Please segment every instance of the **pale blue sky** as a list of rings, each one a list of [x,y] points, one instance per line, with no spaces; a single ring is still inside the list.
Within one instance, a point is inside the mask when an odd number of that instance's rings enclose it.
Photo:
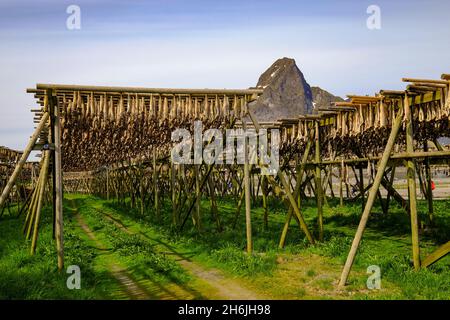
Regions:
[[[217,88],[244,88],[255,85],[259,76],[275,59],[286,56],[294,58],[310,84],[319,86],[335,94],[372,94],[380,89],[404,89],[401,76],[438,78],[442,72],[450,72],[450,18],[450,1],[425,0],[393,1],[363,0],[269,1],[265,0],[191,1],[172,0],[146,1],[73,1],[50,0],[38,1],[0,0],[0,100],[0,144],[19,149],[24,147],[33,127],[30,109],[33,105],[33,98],[25,93],[26,88],[44,82],[60,83],[160,87]],[[81,7],[81,30],[71,31],[66,28],[67,8],[71,3]],[[374,4],[381,8],[381,30],[370,30],[366,28],[367,7]]]

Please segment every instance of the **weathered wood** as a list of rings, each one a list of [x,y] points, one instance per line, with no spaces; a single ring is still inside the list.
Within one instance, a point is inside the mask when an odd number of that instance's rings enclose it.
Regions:
[[[426,268],[433,264],[442,258],[450,252],[450,241],[445,244],[441,246],[432,253],[426,257],[423,261],[421,265],[422,268]]]
[[[268,204],[268,198],[267,183],[265,177],[263,177],[262,180],[262,196],[263,200],[264,218],[264,226],[265,230],[268,230],[269,221],[268,220],[269,215]]]
[[[415,165],[413,159],[407,159],[407,169],[408,187],[410,216],[411,222],[411,230],[413,253],[413,257],[414,267],[417,271],[420,267],[420,258],[419,235],[418,225],[417,206],[416,192],[415,169]],[[413,117],[411,107],[409,103],[408,95],[405,93],[404,106],[405,110],[406,126],[406,135],[407,153],[414,153],[413,126]]]
[[[109,169],[107,165],[105,170],[106,172],[106,187],[107,199],[109,202],[110,198],[110,194],[109,179]]]
[[[322,190],[321,173],[321,168],[320,161],[321,163],[320,150],[320,137],[319,122],[315,120],[315,160],[316,164],[315,173],[316,198],[317,206],[318,217],[319,237],[319,241],[323,240],[323,200],[324,195]]]
[[[296,184],[293,196],[295,198],[299,197],[300,192],[304,173],[305,171],[305,165],[307,161],[311,148],[312,144],[311,139],[308,139],[306,145],[305,150],[302,156],[301,162],[297,170]],[[286,238],[293,211],[293,207],[290,205],[283,229],[280,239],[279,244],[280,249],[284,248]],[[301,224],[299,223],[299,224],[301,228]]]
[[[41,182],[42,184],[39,190],[38,199],[34,222],[31,249],[31,254],[35,254],[38,236],[39,225],[44,198],[45,185],[47,182],[49,169],[50,157],[50,151],[44,151],[44,157],[43,166],[41,174],[42,174],[42,178]],[[33,223],[33,221],[30,222],[30,228]]]
[[[26,161],[36,142],[39,137],[49,118],[49,114],[46,112],[42,117],[38,125],[28,143],[20,159],[15,168],[4,189],[0,198],[0,208],[2,208],[5,202],[9,195],[11,190],[15,183]]]
[[[250,165],[249,161],[250,159],[248,154],[249,152],[248,139],[245,134],[244,145],[244,183],[245,201],[246,223],[247,249],[247,253],[252,253],[253,249],[252,235],[251,216],[251,201],[250,178]],[[246,130],[245,121],[244,123],[244,133]]]
[[[204,129],[215,128],[230,128],[233,120],[245,116],[248,112],[254,127],[259,130],[262,126],[253,119],[246,104],[250,98],[250,91],[198,90],[123,88],[55,85],[54,95],[63,108],[65,121],[63,145],[67,147],[67,168],[96,170],[115,161],[125,163],[110,183],[120,204],[127,204],[131,198],[131,206],[136,207],[140,196],[143,203],[144,186],[141,173],[136,168],[136,163],[150,167],[152,149],[162,155],[154,166],[153,175],[158,175],[158,180],[147,177],[149,191],[153,182],[158,181],[153,190],[160,198],[149,196],[147,201],[157,205],[167,200],[176,187],[165,157],[171,148],[170,133],[176,128],[190,128],[191,120],[200,118],[204,123]],[[326,200],[327,186],[333,187],[328,178],[332,177],[332,165],[360,164],[360,172],[364,163],[382,160],[383,149],[389,136],[389,128],[393,126],[395,114],[405,96],[405,91],[387,92],[372,97],[352,96],[350,106],[338,106],[319,109],[318,114],[289,119],[284,119],[263,125],[264,128],[279,128],[282,134],[281,153],[282,172],[291,177],[295,176],[293,163],[298,161],[299,152],[303,152],[306,145],[309,125],[316,123],[319,127],[320,139],[314,160],[305,165],[304,170],[310,169],[316,183],[312,186],[310,177],[298,179],[285,178],[284,192],[280,189],[277,181],[272,176],[269,183],[274,187],[266,192],[278,197],[285,195],[289,209],[287,220],[286,233],[292,216],[300,223],[297,216],[300,212],[301,196],[306,196],[305,190],[312,190],[322,208]],[[418,141],[433,140],[441,135],[449,135],[447,97],[449,83],[415,79],[409,87],[408,102],[415,108],[412,118],[418,129],[414,138]],[[218,178],[220,174],[211,168],[205,169],[203,165],[197,168],[203,179],[196,179],[193,173],[196,167],[187,165],[187,171],[191,176],[179,180],[180,195],[174,198],[172,194],[173,211],[177,210],[174,203],[179,203],[178,211],[183,211],[188,198],[190,207],[182,226],[193,208],[199,208],[203,186],[207,181],[213,216],[215,205],[215,192],[227,195],[232,190],[227,190],[228,181],[239,181],[235,174],[225,169],[224,178],[215,185],[214,174],[209,178],[212,169]],[[403,159],[410,160],[420,158],[443,161],[450,156],[450,151],[417,152],[413,151],[390,155],[387,164],[396,165]],[[78,183],[83,192],[105,193],[105,176],[96,172],[93,177],[80,179]],[[237,199],[242,195],[241,205],[248,194],[252,197],[254,206],[261,196],[252,176],[259,169],[248,165],[250,191],[242,192],[237,190],[238,182],[233,185],[233,193]],[[383,175],[380,184],[388,186],[388,198],[383,208],[385,212],[391,196],[398,200],[391,183]],[[46,91],[41,89],[34,91],[39,104],[44,102]],[[264,222],[267,226],[267,210],[266,195],[263,189],[262,199],[265,210]],[[318,213],[319,230],[323,228],[323,214]],[[35,110],[36,121],[43,116],[42,110]],[[398,147],[399,151],[405,146],[403,133]],[[340,202],[343,203],[343,188],[341,179],[340,190]],[[378,188],[375,196],[383,202]],[[293,209],[291,196],[296,204],[297,210]],[[126,147],[111,149],[109,145]],[[365,183],[361,175],[357,183]],[[242,181],[245,189],[245,169]],[[101,141],[110,141],[108,147]],[[102,150],[95,150],[100,144]],[[337,153],[340,159],[333,159]],[[323,168],[325,179],[321,178]],[[109,184],[106,180],[106,190]]]
[[[344,172],[345,168],[344,163],[345,162],[341,161],[341,165],[339,171],[339,192],[340,206],[342,206],[344,205],[343,196],[343,186]]]
[[[433,199],[432,182],[430,166],[430,159],[427,157],[424,162],[425,168],[426,188],[428,208],[428,214],[431,225],[432,224],[434,223],[434,218]],[[424,146],[424,152],[428,152],[428,141],[425,141]]]
[[[278,172],[278,177],[279,177],[287,196],[290,203],[292,207],[294,212],[300,223],[301,227],[310,243],[313,244],[315,243],[314,239],[311,234],[302,215],[292,194],[288,183],[285,177],[283,172],[280,170]]]
[[[391,172],[390,176],[389,181],[385,179],[382,179],[381,183],[383,187],[387,190],[386,205],[387,210],[389,210],[390,199],[391,197],[392,196],[397,199],[397,200],[404,209],[409,213],[409,207],[407,203],[401,196],[393,187],[394,179],[395,181],[395,176],[396,166],[391,167]]]
[[[159,197],[158,178],[158,173],[157,160],[156,149],[154,149],[153,152],[153,185],[154,201],[154,205],[155,215],[158,220],[160,217],[160,212]]]
[[[49,98],[49,109],[54,110],[53,129],[54,140],[53,142],[55,146],[54,155],[53,172],[55,184],[53,187],[56,195],[54,206],[55,206],[55,232],[57,253],[58,267],[59,271],[62,271],[64,264],[64,241],[63,218],[63,192],[61,154],[61,120],[60,109],[57,100],[52,91],[48,90],[47,95]]]
[[[199,232],[202,228],[201,223],[201,201],[200,172],[199,165],[194,165],[194,169],[195,189],[195,210],[193,216],[192,214],[193,219],[193,223],[195,227],[196,227]]]
[[[194,95],[199,95],[204,96],[205,94],[218,95],[226,94],[229,95],[247,95],[260,94],[264,91],[261,89],[188,89],[166,88],[154,88],[132,87],[120,87],[98,86],[69,85],[59,84],[37,84],[36,86],[37,90],[56,90],[60,92],[66,91],[71,92],[79,91],[109,93],[145,93],[164,94],[175,95],[183,94]],[[32,90],[26,90],[31,94]]]
[[[359,186],[362,202],[362,209],[364,209],[365,201],[365,196],[364,181],[364,177],[363,170],[362,166],[359,166]]]
[[[377,192],[384,174],[384,170],[385,170],[396,140],[400,128],[402,123],[403,115],[403,109],[400,109],[400,111],[397,115],[395,120],[386,146],[381,159],[378,165],[377,172],[373,185],[369,193],[367,201],[351,247],[339,281],[339,286],[345,286],[359,245],[375,200]]]

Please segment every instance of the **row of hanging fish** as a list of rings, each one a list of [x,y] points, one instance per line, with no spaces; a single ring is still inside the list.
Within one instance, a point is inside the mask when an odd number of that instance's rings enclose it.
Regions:
[[[66,107],[66,112],[69,114],[76,110],[80,116],[101,116],[101,119],[113,121],[118,121],[124,116],[138,116],[150,120],[158,119],[160,121],[179,119],[187,120],[192,119],[209,120],[221,117],[235,116],[239,118],[245,116],[248,96],[209,95],[201,96],[163,95],[152,94],[143,96],[132,94],[116,96],[110,95],[83,95],[79,92],[74,92],[73,95],[63,97],[63,103]]]

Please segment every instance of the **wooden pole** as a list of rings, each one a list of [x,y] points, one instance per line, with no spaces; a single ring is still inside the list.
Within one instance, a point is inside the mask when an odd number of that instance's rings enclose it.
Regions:
[[[315,163],[316,161],[315,168],[315,176],[316,194],[316,198],[318,210],[318,217],[319,237],[319,241],[323,241],[323,197],[321,177],[321,168],[320,163],[321,159],[320,156],[320,152],[319,121],[315,121]]]
[[[172,161],[171,163],[170,172],[171,184],[171,188],[172,208],[172,222],[175,227],[178,223],[177,214],[177,205],[176,200],[177,202],[176,185],[176,170],[175,165]]]
[[[359,187],[361,195],[362,203],[362,209],[364,209],[365,201],[365,196],[364,179],[363,168],[361,164],[359,166]]]
[[[158,180],[157,182],[158,176],[158,172],[156,158],[156,148],[154,148],[153,151],[153,184],[154,200],[155,217],[159,219],[159,199]]]
[[[145,204],[144,185],[144,170],[142,164],[140,164],[138,169],[139,175],[138,174],[139,184],[139,192],[141,216],[144,216],[145,208]]]
[[[109,169],[107,165],[106,170],[106,186],[107,200],[111,199],[110,198],[109,183]]]
[[[44,158],[42,174],[42,185],[40,189],[39,188],[38,202],[36,211],[36,215],[34,220],[34,226],[33,233],[31,249],[31,254],[35,253],[36,249],[40,219],[44,198],[45,185],[47,182],[49,165],[50,161],[50,151],[44,151]],[[33,222],[33,221],[30,221],[30,226]]]
[[[26,239],[30,238],[32,228],[32,224],[35,219],[35,215],[37,210],[38,201],[39,201],[40,190],[44,184],[43,178],[43,174],[42,174],[44,166],[43,167],[44,161],[44,159],[42,159],[41,164],[41,169],[35,189],[33,194],[33,198],[31,201],[28,212],[26,216],[23,231],[25,233]]]
[[[303,177],[305,170],[305,165],[307,161],[311,148],[312,143],[308,135],[308,139],[306,144],[304,153],[302,156],[301,162],[297,173],[295,190],[294,191],[294,197],[298,197],[300,194],[300,188],[302,183]],[[290,206],[288,212],[279,243],[279,247],[280,249],[284,248],[286,238],[294,207]]]
[[[340,168],[340,174],[339,178],[340,178],[339,192],[340,202],[340,206],[342,206],[344,205],[343,198],[343,188],[344,170],[344,163],[342,160]]]
[[[346,284],[350,270],[353,264],[356,254],[359,245],[372,208],[377,195],[377,193],[392,151],[400,128],[402,123],[403,115],[403,109],[400,110],[393,124],[389,138],[381,159],[378,165],[377,172],[371,189],[369,193],[365,207],[350,250],[340,278],[339,286],[342,287]]]
[[[54,115],[53,128],[55,140],[54,141],[55,148],[54,153],[54,157],[53,172],[55,176],[55,184],[53,187],[56,193],[56,201],[54,205],[56,209],[55,224],[55,231],[57,251],[58,261],[58,268],[61,272],[64,266],[64,248],[63,225],[63,192],[62,177],[61,154],[61,128],[60,111],[56,96],[53,91],[49,90],[47,93],[49,101],[49,108],[54,108]]]
[[[267,194],[267,187],[266,178],[263,176],[262,175],[261,182],[261,187],[263,204],[264,214],[264,229],[267,230],[268,228],[268,213]]]
[[[305,221],[302,215],[301,214],[294,197],[291,192],[289,184],[284,176],[283,172],[280,169],[278,172],[278,176],[283,186],[289,201],[290,202],[293,209],[305,234],[310,243],[313,244],[315,243],[314,239],[308,229]]]
[[[15,183],[22,169],[40,134],[47,122],[49,118],[48,112],[45,112],[42,117],[37,127],[29,141],[22,155],[13,172],[4,189],[0,198],[0,209],[4,205],[9,195],[11,190]]]
[[[252,238],[251,215],[251,199],[250,176],[249,163],[248,148],[248,143],[246,133],[246,127],[245,122],[243,122],[245,139],[244,140],[244,177],[245,201],[246,221],[246,225],[247,247],[247,253],[252,253],[253,249]]]
[[[53,129],[55,124],[55,112],[54,101],[52,97],[52,92],[48,91],[46,95],[48,103],[48,109],[50,116],[50,126],[51,130],[49,132],[48,138],[48,142],[53,143],[54,145],[55,137],[55,130]],[[56,184],[56,180],[55,167],[56,166],[52,165],[52,201],[53,207],[52,205],[53,222],[52,220],[53,233],[52,235],[54,240],[56,241],[56,217],[57,213],[56,208],[56,190],[55,188]],[[55,154],[54,150],[50,153],[51,157],[51,163],[54,164],[55,162]],[[42,184],[43,187],[46,184]]]
[[[422,268],[425,268],[431,265],[436,262],[440,259],[442,258],[450,252],[450,241],[447,242],[447,243],[441,246],[432,253],[427,257],[426,257],[422,263]]]
[[[195,198],[196,196],[195,203],[195,211],[193,215],[193,217],[194,223],[198,230],[199,231],[201,231],[201,217],[200,219],[201,213],[201,189],[200,182],[201,184],[200,177],[200,171],[199,169],[200,165],[194,165],[194,169],[195,189]]]
[[[428,212],[430,223],[432,224],[434,223],[434,219],[433,198],[433,193],[431,183],[432,185],[431,173],[430,166],[430,162],[429,157],[425,158],[425,172],[427,184],[426,188],[428,205]],[[424,152],[428,152],[428,141],[425,141],[424,146]]]
[[[414,267],[417,271],[420,267],[420,254],[419,239],[418,228],[417,205],[416,185],[415,174],[415,165],[413,159],[407,159],[407,171],[409,198],[409,202],[411,225],[411,230],[413,253],[413,259]],[[405,93],[404,104],[406,120],[406,148],[408,153],[414,153],[413,127],[413,116],[407,93],[406,95]]]
[[[391,173],[389,180],[389,184],[392,188],[393,190],[393,185],[395,177],[396,165],[392,166]],[[390,189],[386,190],[388,191],[386,198],[386,209],[389,213],[389,207],[391,195],[392,193]]]

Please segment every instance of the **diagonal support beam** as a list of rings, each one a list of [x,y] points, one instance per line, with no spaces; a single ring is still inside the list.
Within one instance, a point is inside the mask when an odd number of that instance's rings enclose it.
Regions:
[[[403,108],[401,108],[398,113],[394,121],[389,138],[381,159],[378,165],[377,172],[371,189],[369,193],[367,201],[356,233],[340,278],[339,286],[341,287],[345,286],[359,246],[371,211],[379,188],[392,151],[400,128],[402,123],[403,115]]]
[[[450,253],[450,241],[440,247],[423,260],[421,267],[425,268],[428,267],[436,262],[442,258],[449,253]]]
[[[49,118],[49,113],[45,112],[42,117],[37,127],[29,141],[21,157],[5,187],[0,198],[0,209],[4,204],[9,195],[11,190],[15,183],[19,175],[35,144],[41,132],[46,124]]]

